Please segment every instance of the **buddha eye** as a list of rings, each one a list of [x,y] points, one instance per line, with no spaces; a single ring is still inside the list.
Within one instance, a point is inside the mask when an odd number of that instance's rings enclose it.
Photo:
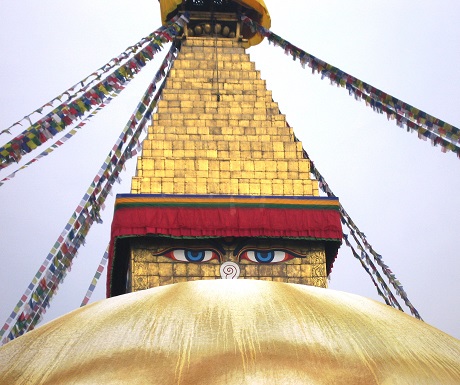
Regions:
[[[219,259],[218,255],[215,251],[211,250],[206,250],[184,249],[175,249],[165,254],[165,256],[177,261],[188,262],[193,262],[198,263],[203,262],[207,262],[214,259]]]
[[[293,258],[294,256],[284,251],[280,250],[247,250],[240,255],[240,260],[245,259],[252,262],[266,264],[284,262]]]

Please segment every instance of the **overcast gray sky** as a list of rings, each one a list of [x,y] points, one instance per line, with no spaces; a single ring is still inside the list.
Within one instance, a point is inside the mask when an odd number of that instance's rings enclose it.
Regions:
[[[264,43],[248,50],[276,100],[318,168],[355,222],[403,284],[412,302],[427,322],[456,337],[460,338],[460,261],[458,248],[460,224],[459,192],[460,188],[460,160],[452,153],[445,154],[402,129],[348,95],[345,90],[331,85],[287,57],[282,50]],[[460,127],[460,67],[460,6],[457,0],[319,1],[266,0],[272,19],[272,31],[315,56],[396,97],[456,126]],[[0,131],[61,93],[160,26],[159,5],[156,0],[109,1],[83,0],[77,3],[52,0],[33,2],[3,0],[0,16],[1,83],[0,100]],[[158,67],[157,61],[149,64],[124,92],[59,150],[23,171],[0,188],[0,291],[0,321],[2,325],[31,280],[78,204]],[[114,197],[107,201],[103,225],[95,225],[45,318],[49,320],[78,307],[84,296],[108,242]],[[379,299],[371,282],[346,247],[342,246],[331,276],[330,288]],[[115,192],[128,193],[135,165],[132,160]],[[105,278],[94,293],[93,300],[105,298]],[[0,179],[14,170],[14,166],[0,173]],[[1,135],[0,145],[12,137]]]

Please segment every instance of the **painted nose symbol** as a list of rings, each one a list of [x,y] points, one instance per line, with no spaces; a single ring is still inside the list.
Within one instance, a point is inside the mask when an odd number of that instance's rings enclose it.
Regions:
[[[238,265],[236,263],[232,262],[226,262],[221,265],[220,270],[221,278],[224,279],[238,279],[238,278],[240,274],[240,269]]]

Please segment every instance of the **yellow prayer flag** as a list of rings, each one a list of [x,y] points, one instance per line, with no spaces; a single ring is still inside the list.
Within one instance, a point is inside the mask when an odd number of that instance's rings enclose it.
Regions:
[[[37,148],[38,146],[31,140],[29,140],[26,144],[27,146],[33,150]]]
[[[100,86],[99,84],[98,90],[105,94],[106,96],[109,93],[105,87],[101,84]]]
[[[76,102],[78,106],[79,106],[82,111],[86,111],[87,109],[85,104],[84,104],[79,98]]]

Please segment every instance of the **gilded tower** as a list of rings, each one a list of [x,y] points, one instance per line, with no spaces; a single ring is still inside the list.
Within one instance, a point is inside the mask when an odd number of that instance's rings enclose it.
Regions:
[[[181,12],[188,12],[190,21],[180,38],[175,42],[181,50],[169,75],[137,164],[137,171],[132,180],[132,193],[118,196],[112,232],[114,250],[109,272],[108,291],[110,296],[183,281],[221,278],[223,263],[232,262],[240,278],[277,281],[325,287],[340,243],[341,231],[337,199],[319,197],[318,182],[310,177],[310,161],[304,158],[302,146],[289,126],[245,49],[260,42],[261,38],[240,25],[240,14],[247,14],[269,28],[270,18],[263,1],[248,0],[235,2],[223,0],[160,1],[164,21]]]

